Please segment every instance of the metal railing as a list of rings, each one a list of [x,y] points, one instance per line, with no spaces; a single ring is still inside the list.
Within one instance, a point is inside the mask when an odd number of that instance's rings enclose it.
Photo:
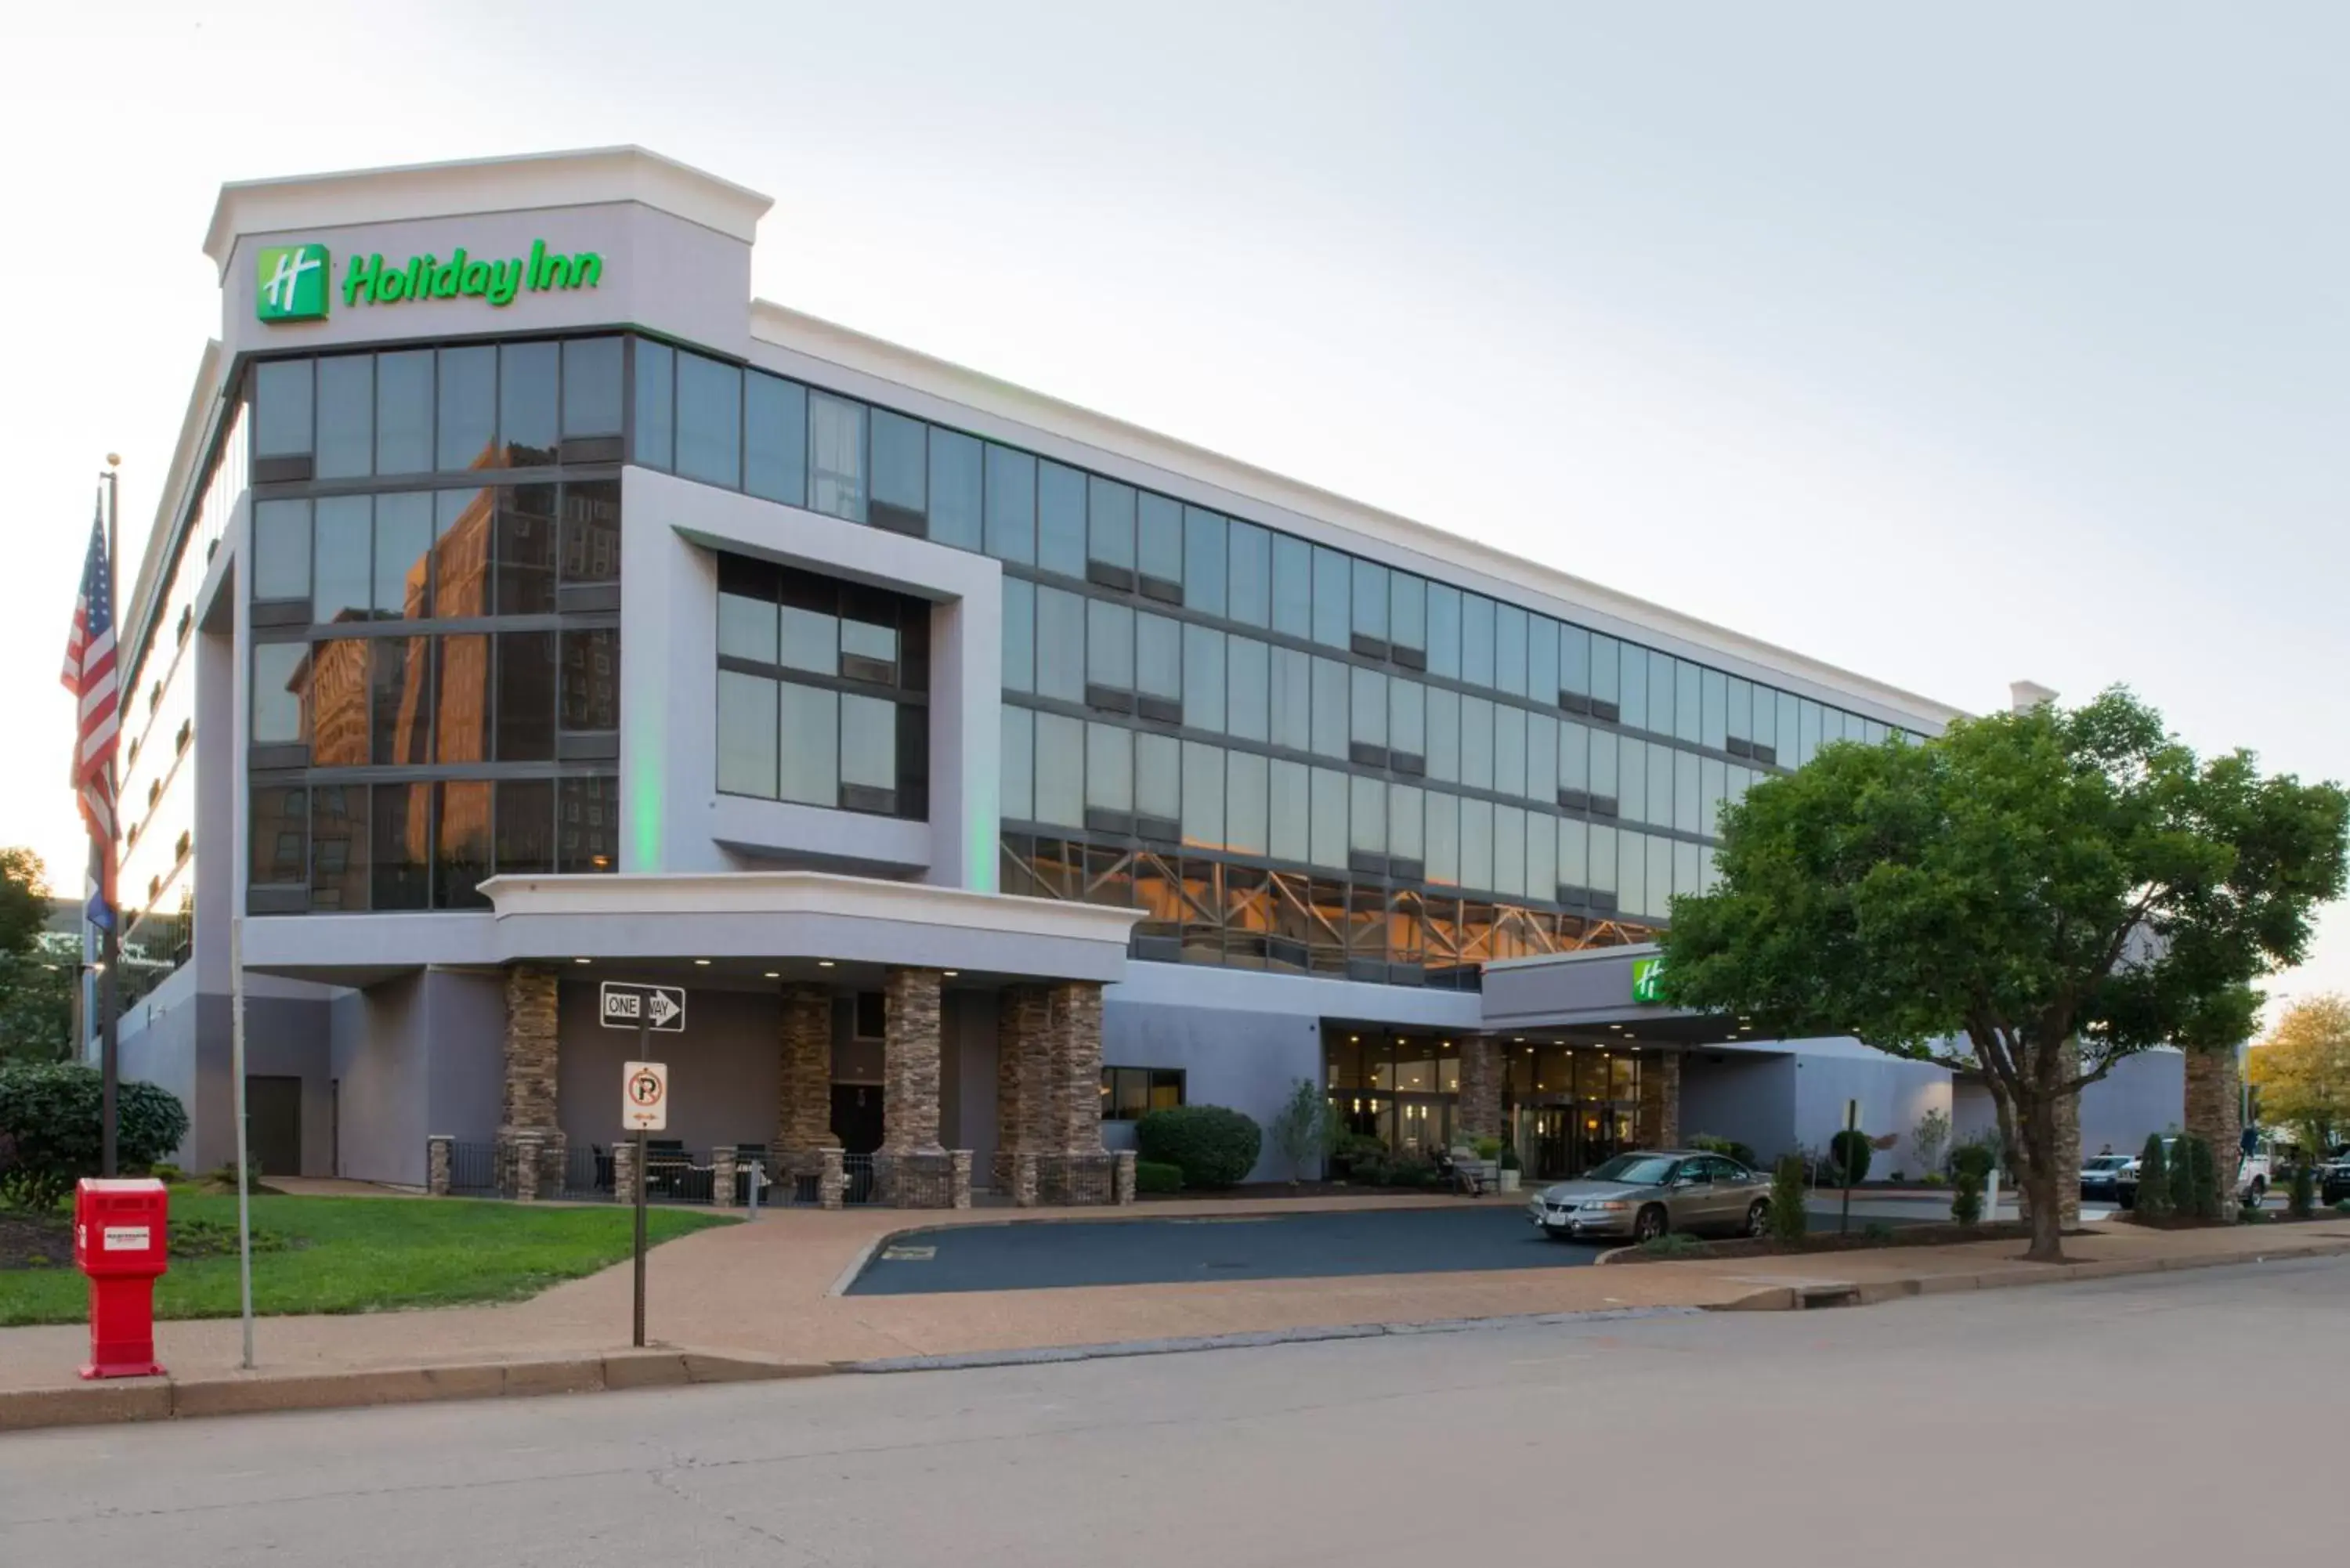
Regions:
[[[615,1198],[615,1170],[612,1154],[608,1146],[591,1145],[570,1145],[567,1150],[561,1198],[567,1201],[609,1201]]]
[[[487,1142],[473,1143],[458,1141],[450,1146],[450,1193],[456,1196],[484,1197],[498,1196],[495,1145]]]

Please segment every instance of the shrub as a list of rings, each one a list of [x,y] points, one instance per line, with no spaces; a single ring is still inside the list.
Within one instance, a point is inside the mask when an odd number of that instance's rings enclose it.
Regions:
[[[1958,1224],[1970,1226],[1981,1220],[1985,1178],[1970,1170],[1960,1170],[1953,1179],[1954,1194],[1951,1208],[1951,1219]]]
[[[1948,1146],[1951,1133],[1951,1120],[1949,1112],[1935,1106],[1924,1113],[1913,1129],[1911,1138],[1913,1149],[1922,1168],[1929,1174],[1939,1165],[1944,1148]]]
[[[2182,1137],[2178,1145],[2178,1155],[2171,1172],[2171,1187],[2174,1207],[2178,1213],[2200,1220],[2218,1220],[2221,1213],[2221,1199],[2216,1162],[2208,1141],[2197,1137]]]
[[[1948,1184],[1948,1179],[1939,1171],[1927,1171],[1920,1179],[1923,1186],[1939,1189]]]
[[[1301,1077],[1294,1082],[1290,1094],[1271,1124],[1274,1145],[1290,1163],[1293,1182],[1314,1170],[1333,1142],[1334,1120],[1328,1098],[1314,1081]]]
[[[1476,1158],[1482,1160],[1497,1160],[1504,1146],[1499,1137],[1481,1137],[1472,1140],[1470,1147]]]
[[[1644,1255],[1671,1257],[1690,1254],[1701,1249],[1703,1242],[1696,1236],[1682,1232],[1670,1232],[1649,1239],[1638,1244],[1639,1250]]]
[[[1403,1155],[1386,1159],[1374,1168],[1370,1179],[1378,1184],[1409,1188],[1427,1189],[1440,1186],[1441,1177],[1437,1166],[1432,1160],[1415,1155]]]
[[[1792,1244],[1801,1242],[1807,1231],[1806,1196],[1804,1157],[1793,1153],[1783,1156],[1774,1167],[1769,1213],[1770,1233],[1774,1240]]]
[[[78,1179],[98,1176],[100,1168],[102,1080],[99,1070],[77,1063],[19,1063],[0,1066],[0,1148],[7,1151],[0,1168],[0,1199],[32,1209],[48,1209],[71,1192]],[[189,1130],[188,1114],[175,1096],[149,1083],[120,1082],[117,1100],[118,1162],[123,1171],[143,1170],[178,1147]]]
[[[2350,1198],[2345,1198],[2337,1201],[2334,1206],[2334,1212],[2350,1218]]]
[[[1499,1168],[1505,1171],[1520,1171],[1522,1168],[1519,1157],[1513,1146],[1504,1145],[1502,1149],[1499,1163]]]
[[[149,1174],[153,1178],[168,1184],[182,1182],[187,1179],[185,1173],[178,1165],[165,1161],[158,1161],[150,1166]]]
[[[1881,1243],[1891,1241],[1895,1233],[1894,1228],[1888,1223],[1880,1220],[1867,1222],[1864,1227],[1863,1235],[1866,1240]]]
[[[1138,1159],[1135,1170],[1136,1190],[1139,1193],[1163,1194],[1179,1192],[1183,1185],[1182,1173],[1180,1168],[1174,1165]]]
[[[1137,1145],[1142,1158],[1178,1167],[1185,1187],[1213,1189],[1230,1187],[1244,1179],[1258,1159],[1263,1145],[1262,1129],[1250,1116],[1226,1107],[1199,1104],[1149,1112],[1137,1122]]]
[[[1752,1147],[1737,1140],[1709,1135],[1697,1135],[1688,1139],[1688,1147],[1697,1150],[1721,1155],[1735,1160],[1752,1169],[1763,1168]]]
[[[2134,1204],[2136,1217],[2141,1221],[2155,1222],[2168,1218],[2174,1211],[2172,1178],[2161,1136],[2150,1133],[2141,1152],[2139,1179]]]
[[[2316,1181],[2314,1169],[2307,1158],[2295,1160],[2289,1178],[2288,1200],[2288,1212],[2296,1219],[2308,1219],[2314,1215],[2316,1205]]]
[[[1979,1192],[1998,1165],[1998,1149],[1993,1143],[1985,1138],[1956,1146],[1951,1151],[1949,1161],[1952,1180],[1968,1176],[1974,1178]]]
[[[1839,1182],[1848,1185],[1858,1185],[1866,1180],[1871,1162],[1872,1153],[1866,1136],[1856,1129],[1842,1129],[1835,1133],[1830,1141],[1830,1164]]]
[[[1358,1175],[1369,1180],[1371,1170],[1385,1160],[1388,1151],[1385,1143],[1374,1135],[1347,1134],[1337,1140],[1331,1156],[1334,1170],[1351,1177]]]

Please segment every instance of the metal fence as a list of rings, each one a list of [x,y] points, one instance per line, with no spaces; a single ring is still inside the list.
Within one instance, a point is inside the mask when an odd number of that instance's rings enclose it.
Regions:
[[[452,1195],[482,1197],[497,1196],[496,1147],[489,1143],[452,1142],[450,1152],[450,1190]]]
[[[567,1149],[561,1198],[567,1201],[609,1201],[615,1198],[615,1172],[612,1153],[606,1145],[570,1145]]]

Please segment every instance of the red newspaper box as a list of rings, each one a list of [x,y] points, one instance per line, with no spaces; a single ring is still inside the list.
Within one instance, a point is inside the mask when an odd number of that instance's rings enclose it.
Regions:
[[[168,1194],[161,1181],[145,1179],[103,1179],[84,1178],[77,1186],[74,1262],[91,1282],[90,1362],[78,1370],[85,1379],[158,1375],[164,1372],[153,1355],[152,1282],[167,1270]]]

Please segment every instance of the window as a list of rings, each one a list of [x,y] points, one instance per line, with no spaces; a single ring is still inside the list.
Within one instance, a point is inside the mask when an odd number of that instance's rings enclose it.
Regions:
[[[501,346],[499,379],[500,397],[499,428],[504,465],[512,467],[541,467],[556,462],[558,437],[561,379],[561,345],[554,342],[529,342]],[[732,472],[724,483],[734,483]]]
[[[255,745],[301,743],[307,739],[305,726],[309,669],[307,643],[300,642],[271,642],[254,647],[249,740]]]
[[[1313,548],[1305,542],[1282,534],[1272,536],[1272,629],[1300,639],[1310,638],[1313,630]]]
[[[806,391],[797,384],[752,370],[745,375],[743,489],[750,494],[795,506],[806,503],[809,421]]]
[[[1427,639],[1427,584],[1419,577],[1401,572],[1389,573],[1390,587],[1389,635],[1399,662],[1417,668],[1425,666]]]
[[[366,476],[372,472],[374,359],[366,354],[321,358],[317,365],[316,448],[313,474],[320,479]]]
[[[561,434],[567,438],[616,438],[622,433],[622,341],[619,337],[568,340],[562,345]]]
[[[1057,463],[1040,461],[1038,476],[1036,565],[1042,569],[1076,579],[1085,577],[1087,555],[1087,476],[1080,472]]]
[[[1036,613],[1035,640],[1036,653],[1035,689],[1037,696],[1081,703],[1085,699],[1087,600],[1073,593],[1040,587],[1035,589]]]
[[[1102,1119],[1106,1121],[1133,1121],[1150,1111],[1177,1107],[1184,1105],[1185,1074],[1180,1070],[1105,1066],[1101,1071]]]
[[[1495,603],[1478,595],[1465,595],[1462,601],[1461,669],[1459,678],[1466,684],[1492,688],[1495,679]]]
[[[1263,742],[1271,739],[1270,674],[1272,651],[1267,644],[1254,639],[1234,635],[1227,639],[1226,651],[1228,702],[1225,711],[1227,730],[1234,736]]]
[[[1224,730],[1228,683],[1225,633],[1189,623],[1181,628],[1182,649],[1181,721],[1187,727],[1221,732]]]
[[[1313,550],[1312,637],[1315,642],[1339,649],[1348,648],[1350,639],[1352,565],[1349,557],[1337,550],[1317,545]]]
[[[985,452],[984,549],[1001,560],[1024,564],[1035,563],[1037,462],[1034,456],[990,443]]]
[[[810,509],[858,523],[866,517],[864,406],[819,392],[807,393],[809,420]]]
[[[1514,606],[1502,605],[1495,609],[1495,685],[1499,691],[1520,697],[1526,696],[1529,630],[1527,612]]]
[[[1183,511],[1184,559],[1182,576],[1185,603],[1195,609],[1220,616],[1226,614],[1228,569],[1226,521],[1222,515],[1188,506]]]
[[[311,620],[324,624],[371,618],[372,608],[370,587],[372,502],[367,495],[322,497],[313,504],[314,531],[311,556],[313,572]]]
[[[265,361],[255,367],[254,376],[253,454],[255,459],[309,454],[313,448],[313,363],[307,359]]]
[[[1271,535],[1261,526],[1233,520],[1227,532],[1230,589],[1226,612],[1233,620],[1259,628],[1270,627],[1272,593]]]
[[[922,422],[876,408],[871,416],[872,493],[869,515],[874,525],[920,537],[926,533],[928,478],[927,428]]]
[[[928,605],[921,600],[723,554],[720,558],[717,772],[721,792],[883,815],[918,817],[927,814],[927,754]],[[565,727],[569,728],[575,703],[569,682],[592,680],[598,647],[595,633],[566,634],[566,658],[578,635],[579,669],[566,669]],[[580,710],[591,721],[616,711],[615,702],[583,691]]]
[[[1137,566],[1139,589],[1145,596],[1169,603],[1183,604],[1184,548],[1182,510],[1177,502],[1153,493],[1142,493],[1139,499],[1138,514]]]
[[[930,535],[936,542],[968,550],[978,550],[983,536],[983,444],[974,438],[933,427],[928,439],[928,522]]]
[[[253,509],[254,556],[252,597],[255,601],[302,600],[309,598],[311,588],[311,502],[278,500],[256,502]]]
[[[1095,476],[1088,481],[1087,574],[1096,581],[1118,589],[1134,587],[1136,493],[1130,487]]]
[[[1034,815],[1034,715],[1029,710],[1006,703],[1000,708],[1002,785],[999,807],[1002,818],[1011,821],[1031,820]]]
[[[1005,577],[1003,582],[1002,683],[1007,691],[1029,692],[1035,690],[1035,590],[1032,584],[1024,579]]]
[[[442,349],[438,355],[436,467],[445,471],[496,466],[499,454],[495,445],[497,348],[485,346]]]
[[[679,476],[733,489],[740,483],[743,374],[735,367],[695,354],[681,353],[677,358],[675,468]]]

